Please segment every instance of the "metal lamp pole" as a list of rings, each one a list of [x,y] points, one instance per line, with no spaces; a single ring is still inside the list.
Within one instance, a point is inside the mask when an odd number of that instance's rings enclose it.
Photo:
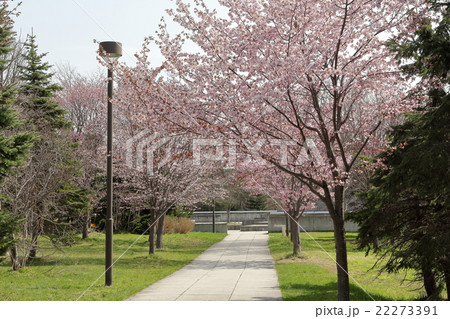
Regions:
[[[213,205],[212,222],[212,232],[214,233],[216,232],[216,228],[215,211],[216,206],[215,197],[213,200]]]
[[[107,41],[107,42],[100,42],[100,55],[109,64],[107,76],[108,76],[108,88],[107,117],[107,201],[106,224],[105,233],[106,231],[105,254],[105,286],[112,286],[113,254],[113,182],[112,159],[113,120],[112,98],[113,96],[113,69],[112,62],[122,56],[122,45],[118,42]]]

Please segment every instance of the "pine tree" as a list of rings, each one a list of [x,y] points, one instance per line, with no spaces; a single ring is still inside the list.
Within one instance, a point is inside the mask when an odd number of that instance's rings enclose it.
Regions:
[[[382,269],[388,272],[396,272],[401,269],[413,269],[423,284],[429,299],[438,299],[444,282],[449,288],[450,250],[450,218],[448,166],[450,158],[450,100],[448,97],[442,101],[440,106],[431,110],[424,114],[411,114],[403,124],[395,127],[391,133],[391,151],[379,154],[387,168],[378,169],[371,179],[372,188],[361,196],[366,202],[365,207],[351,218],[360,224],[359,240],[361,247],[374,250],[380,257]]]
[[[0,183],[2,183],[6,177],[14,172],[14,168],[20,166],[27,155],[32,143],[32,134],[28,133],[16,133],[21,123],[18,119],[18,115],[12,107],[16,100],[16,96],[17,92],[14,87],[10,85],[6,86],[0,80]],[[1,57],[5,57],[11,50],[11,45],[14,38],[12,30],[12,20],[6,6],[0,6],[0,74],[4,72],[8,61]],[[21,219],[12,216],[9,211],[0,210],[0,255],[4,253],[13,243],[13,234],[17,229]],[[8,199],[0,195],[0,201],[4,201]]]
[[[450,63],[450,5],[431,0],[435,10],[435,17],[441,16],[440,23],[432,23],[430,19],[425,19],[422,26],[412,41],[400,43],[393,41],[390,46],[397,52],[398,59],[404,59],[410,63],[403,66],[405,72],[423,77],[425,92],[429,96],[428,103],[421,106],[421,112],[408,114],[404,123],[394,128],[391,133],[390,150],[379,155],[386,166],[376,171],[371,180],[372,188],[362,195],[366,202],[365,208],[352,218],[360,224],[359,242],[361,246],[369,249],[373,248],[384,262],[382,269],[392,273],[402,269],[413,269],[423,282],[428,299],[437,299],[444,283],[447,287],[448,297],[450,301],[450,222],[450,180],[448,176],[448,164],[450,160],[450,94],[445,90],[449,83]]]
[[[48,54],[38,54],[38,49],[35,35],[29,35],[25,44],[24,65],[20,67],[20,78],[23,83],[20,88],[21,103],[23,108],[27,109],[33,113],[31,118],[33,122],[40,130],[48,126],[52,129],[58,129],[69,128],[71,125],[70,121],[66,119],[64,110],[60,107],[58,102],[54,100],[58,91],[62,90],[62,87],[52,83],[52,78],[55,74],[50,72],[51,66],[47,62],[43,62],[43,58]]]
[[[247,209],[252,210],[262,210],[266,209],[266,199],[264,195],[258,194],[256,195],[250,196],[247,203]]]
[[[31,159],[26,167],[21,168],[18,176],[11,180],[8,188],[9,196],[14,198],[14,202],[7,204],[17,213],[22,213],[26,219],[26,228],[22,237],[22,241],[13,248],[14,252],[10,254],[14,270],[24,266],[24,261],[32,261],[38,253],[38,241],[41,236],[45,236],[58,247],[71,241],[75,224],[73,215],[76,211],[82,214],[86,209],[87,199],[82,196],[83,192],[77,185],[77,179],[80,174],[80,164],[76,158],[76,151],[78,144],[73,142],[71,128],[72,124],[65,116],[65,112],[55,99],[57,92],[62,88],[52,83],[53,74],[49,71],[52,66],[42,60],[46,54],[39,54],[35,35],[28,37],[25,46],[24,65],[20,67],[19,78],[21,82],[19,89],[18,103],[25,118],[25,126],[35,134],[39,140],[31,150]],[[22,245],[23,256],[18,256],[18,245]],[[74,194],[79,197],[80,203],[74,202]],[[66,191],[69,184],[70,192]]]

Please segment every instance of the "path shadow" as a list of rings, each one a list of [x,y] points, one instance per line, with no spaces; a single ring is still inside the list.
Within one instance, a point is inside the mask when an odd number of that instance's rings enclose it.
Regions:
[[[228,261],[218,262],[215,260],[196,260],[190,264],[189,264],[188,268],[191,269],[199,270],[226,269],[230,270],[235,269],[257,270],[262,269],[275,269],[274,264],[269,261],[247,261],[249,262],[241,261]]]

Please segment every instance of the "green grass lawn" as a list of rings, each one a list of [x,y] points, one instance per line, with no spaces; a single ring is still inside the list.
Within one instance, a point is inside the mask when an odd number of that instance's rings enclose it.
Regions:
[[[285,300],[324,301],[332,301],[337,300],[336,266],[334,262],[317,244],[318,243],[335,259],[334,237],[332,232],[316,232],[309,234],[318,242],[316,243],[305,233],[301,233],[302,245],[302,252],[299,257],[292,257],[292,245],[288,239],[280,234],[270,234],[269,244],[272,255],[275,261],[283,298]],[[409,281],[414,278],[406,273],[394,274],[381,273],[381,276],[377,270],[371,270],[376,260],[374,255],[365,256],[365,252],[357,250],[355,242],[356,233],[347,234],[348,242],[347,246],[348,252],[349,273],[355,280],[350,279],[351,289],[351,300],[373,300],[366,294],[365,289],[376,301],[395,300],[416,300],[425,294],[419,283]],[[355,281],[361,284],[361,288]],[[405,277],[409,280],[404,281]]]
[[[79,240],[74,246],[64,248],[64,252],[58,252],[42,258],[38,258],[29,266],[14,272],[11,270],[10,261],[6,259],[0,259],[0,300],[76,300],[104,271],[104,234],[94,233],[86,240]],[[153,283],[165,277],[186,265],[213,244],[223,239],[226,234],[219,234],[191,232],[187,234],[168,234],[164,236],[164,249],[157,251],[155,255],[149,256],[147,237],[142,237],[113,267],[113,287],[104,287],[104,275],[86,293],[80,300],[123,300]],[[125,234],[115,234],[114,239],[114,261],[137,239],[139,235]]]

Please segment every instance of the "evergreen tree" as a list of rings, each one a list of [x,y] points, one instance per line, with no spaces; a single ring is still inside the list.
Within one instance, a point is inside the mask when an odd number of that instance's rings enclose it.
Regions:
[[[258,195],[253,195],[249,197],[247,204],[247,209],[252,210],[262,210],[266,209],[266,200],[265,196],[261,194],[256,194]]]
[[[438,298],[441,290],[440,284],[445,282],[449,288],[450,250],[450,225],[448,165],[450,158],[450,102],[447,97],[440,106],[424,114],[412,114],[402,125],[395,127],[391,134],[391,151],[379,154],[387,168],[378,169],[371,179],[372,188],[362,195],[366,202],[364,209],[351,217],[360,224],[359,242],[361,247],[374,250],[384,262],[381,270],[396,272],[402,269],[414,269],[419,279],[422,280],[429,300]]]
[[[27,155],[32,142],[32,134],[28,133],[17,133],[17,130],[21,123],[18,119],[18,115],[12,107],[16,100],[16,96],[17,92],[12,85],[5,86],[0,80],[0,183],[2,183],[6,177],[14,172],[14,167],[20,166]],[[5,5],[0,7],[0,75],[4,72],[8,62],[4,57],[12,50],[11,45],[14,39],[12,29],[12,25],[13,21],[10,17],[10,13]],[[13,216],[8,211],[0,210],[0,255],[4,253],[13,243],[13,234],[17,229],[20,219]],[[8,199],[0,195],[0,203]]]
[[[58,102],[54,99],[58,91],[62,90],[62,87],[52,83],[52,79],[54,73],[49,72],[51,66],[47,62],[43,62],[43,58],[48,54],[38,54],[36,40],[36,36],[30,35],[25,45],[24,65],[20,67],[20,77],[22,84],[20,88],[21,104],[23,108],[27,109],[33,113],[31,119],[40,131],[48,126],[52,129],[62,129],[71,127],[71,122],[65,118],[65,111],[60,107]]]
[[[21,125],[16,112],[12,107],[16,101],[17,90],[11,85],[5,86],[0,81],[0,182],[2,182],[5,176],[11,173],[13,168],[21,165],[31,145],[31,133],[20,133],[14,134],[14,131]],[[10,46],[13,41],[12,21],[6,7],[2,6],[0,9],[0,73],[4,72],[8,61],[3,58],[12,50]]]
[[[38,240],[41,236],[45,236],[57,247],[67,244],[73,240],[72,236],[77,224],[75,213],[81,214],[85,213],[88,200],[83,191],[78,186],[77,180],[80,175],[80,164],[76,157],[76,151],[78,144],[73,142],[71,127],[71,122],[65,118],[65,112],[55,99],[57,93],[61,88],[51,82],[53,74],[49,71],[51,66],[42,60],[46,54],[39,54],[35,36],[29,36],[25,45],[24,65],[20,67],[20,81],[18,103],[25,117],[25,126],[35,134],[39,140],[31,150],[31,159],[28,165],[20,169],[20,174],[8,180],[7,194],[15,200],[7,204],[15,215],[23,214],[26,220],[25,227],[20,243],[13,247],[10,254],[14,271],[24,266],[24,261],[31,261],[36,257],[38,249]],[[18,255],[19,251],[23,252],[23,256]]]
[[[365,207],[351,218],[360,224],[359,242],[361,246],[369,249],[373,248],[384,262],[382,269],[392,273],[402,269],[414,269],[423,282],[429,300],[439,298],[442,284],[446,284],[450,299],[450,208],[449,202],[450,184],[448,165],[450,158],[450,95],[445,90],[450,70],[450,5],[432,1],[435,17],[441,15],[440,23],[433,24],[430,19],[423,20],[423,25],[412,41],[400,43],[392,41],[391,45],[396,52],[399,59],[406,59],[411,62],[403,67],[406,73],[422,75],[425,89],[430,101],[422,107],[420,112],[407,115],[406,121],[393,129],[391,133],[390,150],[379,155],[386,167],[377,170],[371,180],[373,187],[361,196],[367,201]]]
[[[9,212],[4,210],[0,210],[0,256],[6,253],[10,247],[14,245],[15,241],[13,235],[15,232],[19,231],[22,223],[22,219],[16,217]]]

